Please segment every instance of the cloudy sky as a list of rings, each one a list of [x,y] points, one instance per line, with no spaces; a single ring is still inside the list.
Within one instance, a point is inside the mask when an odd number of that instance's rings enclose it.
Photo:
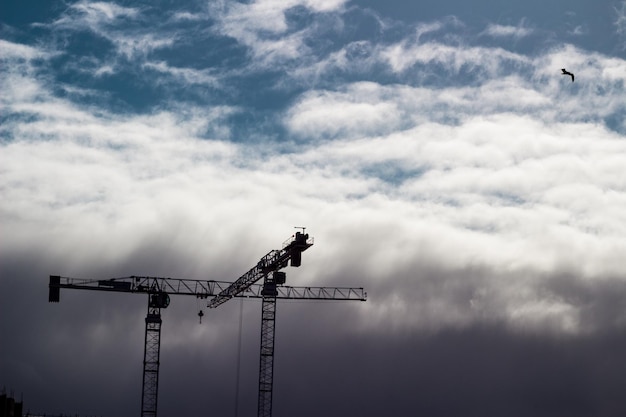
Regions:
[[[0,385],[23,395],[26,411],[119,416],[139,414],[146,298],[138,295],[64,291],[59,304],[47,304],[48,274],[100,279],[134,274],[234,281],[302,225],[316,240],[304,255],[302,268],[286,270],[288,285],[363,286],[368,294],[368,302],[278,302],[273,416],[626,416],[626,13],[624,0],[418,0],[97,1],[5,0],[0,11]],[[196,315],[204,304],[192,298],[172,297],[172,306],[163,312],[159,413],[163,416],[235,416],[235,393],[239,391],[239,416],[255,416],[261,303],[234,300],[206,313],[201,325]],[[243,312],[242,352],[237,354],[240,307]],[[576,79],[561,75],[561,67],[574,72]],[[237,389],[237,360],[242,361]]]

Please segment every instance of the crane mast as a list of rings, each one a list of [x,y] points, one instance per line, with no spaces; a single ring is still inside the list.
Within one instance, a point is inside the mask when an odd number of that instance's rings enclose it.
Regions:
[[[162,320],[160,312],[161,308],[166,308],[169,304],[169,295],[164,292],[161,292],[150,295],[147,315],[145,319],[145,327],[144,350],[142,392],[141,417],[156,417],[157,412],[158,388],[158,380],[160,360],[160,340]]]
[[[285,283],[287,275],[283,272],[275,271],[270,275],[266,275],[264,280],[262,296],[262,312],[259,373],[258,398],[258,416],[271,417],[272,413],[274,357],[275,329],[277,286]]]

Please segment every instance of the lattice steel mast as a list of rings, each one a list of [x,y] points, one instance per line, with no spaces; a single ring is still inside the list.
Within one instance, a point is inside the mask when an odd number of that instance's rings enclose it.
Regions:
[[[276,285],[285,283],[285,273],[278,271],[264,277],[264,288],[262,294],[262,313],[261,332],[260,351],[259,374],[258,403],[258,416],[272,416],[273,381],[274,357],[275,329],[276,305],[276,298],[277,294]]]
[[[142,394],[141,417],[156,417],[157,412],[158,392],[158,380],[160,360],[160,340],[162,320],[160,312],[161,308],[166,308],[169,304],[170,300],[168,294],[164,292],[160,292],[150,295],[147,315],[145,319],[145,339],[144,350]]]

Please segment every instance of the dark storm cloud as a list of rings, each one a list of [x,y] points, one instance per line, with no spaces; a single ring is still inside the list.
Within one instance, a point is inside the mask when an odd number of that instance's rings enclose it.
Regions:
[[[626,342],[622,334],[607,333],[599,337],[552,338],[544,335],[512,333],[496,325],[486,325],[457,330],[446,330],[427,335],[395,335],[382,331],[373,338],[350,338],[328,349],[336,354],[335,358],[315,355],[322,349],[311,348],[307,350],[305,341],[292,349],[291,357],[279,363],[278,376],[283,369],[298,370],[290,384],[277,382],[277,408],[288,414],[285,404],[308,404],[297,411],[302,415],[356,415],[365,416],[388,415],[402,416],[417,415],[441,416],[450,415],[468,416],[491,415],[534,416],[567,415],[618,415],[625,410],[618,387],[624,383],[619,352]],[[328,389],[328,380],[342,389]],[[326,344],[323,337],[317,337],[317,346]],[[597,363],[600,354],[605,359]]]
[[[148,300],[144,295],[114,294],[62,290],[60,303],[48,303],[47,277],[55,267],[53,262],[31,265],[25,260],[3,261],[1,269],[0,293],[3,310],[2,318],[3,340],[0,346],[0,382],[7,388],[23,394],[26,408],[32,412],[67,413],[86,415],[125,415],[137,413],[140,409],[142,366],[144,342],[144,320]],[[161,344],[161,409],[164,415],[187,411],[187,415],[203,415],[203,407],[212,407],[230,397],[229,407],[234,400],[237,329],[239,308],[207,312],[205,302],[189,297],[173,297],[171,307],[162,311],[163,329]],[[203,308],[207,315],[200,326],[197,314]],[[107,277],[94,270],[88,276]]]
[[[368,303],[354,302],[279,302],[277,309],[274,415],[378,416],[382,415],[477,416],[481,415],[542,416],[617,416],[626,411],[622,398],[626,375],[622,352],[626,347],[623,325],[609,326],[592,334],[566,335],[529,329],[521,332],[495,322],[421,332],[386,326],[368,326],[353,319]],[[142,296],[63,291],[60,304],[47,304],[47,268],[5,262],[2,269],[3,331],[12,337],[3,339],[1,373],[16,391],[25,390],[25,404],[46,404],[46,411],[106,415],[133,414],[139,407],[145,302]],[[234,409],[239,303],[236,299],[216,310],[207,311],[201,326],[197,321],[195,300],[173,296],[171,307],[163,311],[160,400],[160,415],[231,415]],[[255,413],[260,313],[260,302],[249,300],[245,302],[241,361],[240,410],[243,416]],[[379,296],[380,288],[370,288],[372,302]],[[569,289],[580,298],[590,298],[581,290]],[[609,295],[593,302],[605,302]],[[6,303],[8,293],[14,302]]]

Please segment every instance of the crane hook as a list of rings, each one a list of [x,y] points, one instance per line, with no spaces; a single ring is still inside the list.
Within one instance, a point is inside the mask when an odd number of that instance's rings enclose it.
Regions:
[[[198,314],[199,318],[199,322],[201,325],[202,321],[202,318],[204,315],[203,311],[201,309]]]

